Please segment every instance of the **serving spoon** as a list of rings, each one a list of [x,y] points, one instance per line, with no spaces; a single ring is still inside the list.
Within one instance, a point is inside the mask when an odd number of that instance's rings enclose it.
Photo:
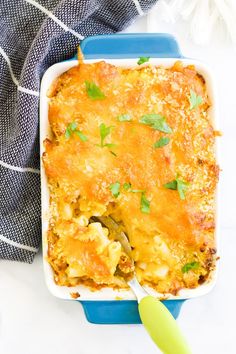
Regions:
[[[136,297],[138,302],[138,308],[141,320],[147,331],[155,343],[164,354],[191,354],[191,351],[176,321],[172,315],[162,302],[156,298],[148,294],[143,288],[138,281],[134,271],[132,278],[127,281],[128,286],[129,285]],[[102,217],[93,217],[93,221],[100,221],[104,226],[113,231],[116,240],[120,242],[125,252],[131,260],[133,266],[134,266],[134,262],[132,258],[131,246],[125,233],[121,231],[119,225],[110,217],[100,216]]]

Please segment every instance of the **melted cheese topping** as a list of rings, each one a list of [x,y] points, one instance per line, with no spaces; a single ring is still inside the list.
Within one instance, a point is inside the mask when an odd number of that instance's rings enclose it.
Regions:
[[[193,66],[183,67],[179,61],[171,68],[148,66],[131,69],[117,67],[102,61],[94,64],[81,63],[59,77],[50,89],[49,120],[54,135],[52,141],[46,139],[43,159],[51,194],[51,219],[48,237],[49,247],[49,261],[55,273],[55,280],[60,285],[74,285],[86,282],[93,286],[104,285],[126,287],[125,274],[130,272],[126,269],[130,263],[119,242],[115,240],[114,234],[98,222],[92,223],[91,216],[111,216],[128,236],[133,249],[132,253],[138,278],[142,284],[148,284],[161,293],[177,293],[180,288],[194,288],[206,280],[215,263],[214,217],[215,211],[215,191],[219,169],[216,164],[214,151],[215,135],[208,111],[210,104],[204,80],[196,71]],[[173,133],[167,134],[140,123],[140,118],[144,115],[154,113],[164,116]],[[185,199],[181,200],[178,191],[165,188],[164,185],[177,177],[188,183]],[[87,93],[85,81],[94,82],[106,97],[99,100],[91,99]],[[150,213],[142,213],[140,206],[142,193],[123,189],[124,183],[131,183],[132,189],[145,191],[145,195],[150,203]],[[78,129],[87,137],[87,141],[82,141],[79,136],[72,132],[69,137],[65,135],[68,125],[77,122]],[[102,123],[113,128],[104,140],[104,144],[116,144],[111,146],[101,147],[100,127]],[[202,103],[194,109],[190,109],[190,89],[202,98]],[[154,143],[162,137],[170,137],[170,143],[160,148],[154,148]],[[116,198],[112,193],[110,187],[115,182],[120,182],[120,195]],[[194,261],[197,265],[194,269],[183,272],[183,266]],[[118,117],[125,114],[131,116],[131,121],[120,122]]]

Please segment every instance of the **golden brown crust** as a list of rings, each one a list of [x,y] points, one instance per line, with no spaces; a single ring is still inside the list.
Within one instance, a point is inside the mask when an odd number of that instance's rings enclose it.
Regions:
[[[131,242],[138,278],[143,283],[147,283],[162,293],[170,292],[176,294],[182,287],[193,288],[206,279],[215,262],[215,255],[209,251],[215,248],[214,232],[215,226],[215,192],[219,171],[215,158],[215,136],[220,134],[213,129],[208,112],[210,104],[204,79],[192,66],[184,67],[180,61],[170,68],[149,66],[133,69],[122,69],[104,62],[100,62],[93,64],[80,64],[59,77],[50,91],[49,118],[54,137],[51,141],[46,138],[43,160],[51,191],[51,218],[49,236],[49,260],[55,272],[58,285],[73,285],[86,281],[96,283],[99,287],[105,285],[122,287],[126,286],[121,276],[115,274],[116,266],[122,266],[122,253],[111,235],[102,227],[104,239],[108,240],[107,245],[98,236],[95,240],[88,230],[88,224],[79,225],[78,220],[82,215],[88,219],[98,210],[96,215],[111,215],[117,222],[121,222]],[[161,114],[174,132],[168,134],[161,132],[139,122],[141,116],[152,113]],[[145,214],[140,211],[140,193],[134,193],[122,189],[123,183],[131,183],[133,189],[143,190],[150,203],[150,214]],[[185,200],[181,200],[177,191],[169,190],[163,186],[177,177],[188,183]],[[101,100],[91,100],[86,91],[85,80],[96,83],[106,97]],[[98,146],[100,142],[99,127],[101,123],[113,127],[105,142],[115,144],[112,148]],[[76,134],[72,134],[68,140],[65,136],[66,129],[71,122],[76,122],[79,128],[88,139],[85,143]],[[84,268],[74,276],[68,272],[72,261],[68,262],[69,255],[76,260],[83,260]],[[189,99],[191,89],[202,98],[202,103],[196,108],[191,110]],[[118,181],[121,186],[120,196],[116,198],[111,194],[110,185]],[[159,139],[168,136],[170,140],[169,144],[160,148],[154,148],[153,144]],[[184,265],[192,262],[198,263],[198,268],[183,273],[182,269]],[[129,122],[120,122],[117,117],[123,114],[127,114],[133,119]],[[116,250],[117,260],[109,255],[108,248]]]

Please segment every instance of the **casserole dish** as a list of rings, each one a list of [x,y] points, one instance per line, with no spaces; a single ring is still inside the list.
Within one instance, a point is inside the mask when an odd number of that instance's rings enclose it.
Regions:
[[[194,65],[198,73],[203,76],[206,82],[207,91],[211,101],[210,116],[215,123],[217,116],[215,95],[213,89],[212,75],[207,67],[202,63],[197,62],[193,60],[182,58],[175,40],[171,37],[167,35],[152,35],[118,35],[90,37],[83,41],[81,47],[86,63],[90,63],[105,59],[107,63],[113,64],[117,66],[131,68],[136,66],[137,58],[141,56],[151,56],[150,64],[170,67],[176,62],[176,58],[180,58],[184,65]],[[44,266],[47,284],[52,294],[60,298],[70,299],[74,296],[70,294],[79,294],[79,299],[85,307],[85,312],[92,307],[92,311],[93,317],[98,306],[101,312],[102,305],[106,307],[104,313],[108,314],[107,306],[111,306],[113,314],[109,320],[91,318],[88,312],[89,319],[93,322],[102,322],[129,323],[140,322],[136,314],[134,319],[126,315],[127,309],[135,314],[135,307],[134,296],[130,290],[119,290],[108,288],[103,288],[98,291],[93,291],[82,285],[74,287],[59,286],[55,284],[52,271],[50,266],[46,259],[47,255],[47,234],[49,226],[49,194],[46,177],[43,165],[42,166],[41,182],[42,190],[42,218],[43,250]],[[47,92],[53,81],[63,73],[77,64],[77,59],[59,63],[54,65],[46,71],[42,80],[40,102],[40,134],[41,156],[44,151],[43,142],[46,138],[50,138],[50,129],[48,121],[48,101]],[[169,295],[165,303],[170,310],[173,307],[172,311],[173,315],[177,315],[178,309],[178,305],[185,299],[205,294],[211,290],[215,283],[216,277],[216,270],[214,270],[207,281],[203,284],[194,289],[181,289],[177,296]],[[122,318],[114,319],[114,309],[123,306],[128,306],[123,312],[127,318]],[[162,298],[164,295],[158,294],[148,287],[148,291],[152,294]]]

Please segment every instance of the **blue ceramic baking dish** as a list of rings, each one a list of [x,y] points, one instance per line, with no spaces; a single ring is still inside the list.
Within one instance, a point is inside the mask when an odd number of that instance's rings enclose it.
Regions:
[[[159,64],[172,65],[178,58],[187,64],[194,64],[199,72],[203,75],[209,87],[211,98],[214,104],[214,94],[212,90],[212,75],[203,63],[199,63],[193,60],[184,58],[174,37],[168,34],[114,34],[89,37],[83,40],[81,44],[81,48],[85,60],[91,61],[100,59],[113,60],[136,60],[141,56],[150,57],[154,65]],[[89,292],[88,289],[81,287],[79,289],[60,287],[54,283],[52,271],[46,259],[47,251],[47,234],[49,218],[49,193],[43,165],[41,165],[42,176],[41,177],[42,199],[42,230],[43,244],[44,266],[46,282],[51,293],[56,296],[63,299],[71,299],[70,293],[78,290],[80,294],[80,302],[83,306],[88,321],[93,323],[102,324],[132,324],[141,323],[137,307],[137,301],[135,301],[133,296],[123,296],[118,293],[112,295],[104,290],[96,292]],[[56,64],[49,68],[44,75],[41,85],[40,108],[40,135],[41,155],[43,152],[43,141],[46,137],[50,137],[50,128],[47,120],[48,108],[48,104],[47,91],[54,79],[67,70],[76,64],[76,56],[68,61]],[[206,286],[201,287],[200,291],[195,289],[193,291],[173,299],[162,301],[176,319],[186,298],[190,298],[204,294],[211,290],[215,282],[215,274]],[[118,295],[123,300],[116,300]],[[213,114],[215,119],[216,111]]]

